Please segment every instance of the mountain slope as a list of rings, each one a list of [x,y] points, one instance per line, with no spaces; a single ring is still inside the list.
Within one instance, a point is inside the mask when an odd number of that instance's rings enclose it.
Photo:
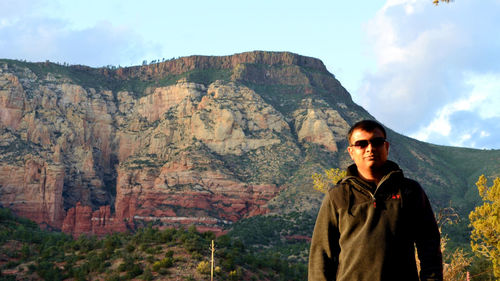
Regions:
[[[42,224],[77,235],[84,233],[102,234],[136,228],[149,222],[161,225],[195,224],[201,229],[221,230],[244,218],[269,213],[305,212],[310,219],[320,205],[321,195],[311,189],[311,174],[332,167],[345,167],[350,163],[345,136],[350,125],[359,120],[374,117],[353,102],[349,94],[319,60],[285,52],[251,52],[221,57],[192,56],[143,66],[112,69],[0,60],[0,203],[7,207]],[[479,174],[498,175],[500,152],[436,146],[405,137],[389,129],[388,138],[391,143],[390,158],[399,163],[407,176],[417,179],[427,191],[436,210],[452,205],[463,217],[479,201],[473,185]],[[304,222],[308,231],[313,228],[313,218]]]

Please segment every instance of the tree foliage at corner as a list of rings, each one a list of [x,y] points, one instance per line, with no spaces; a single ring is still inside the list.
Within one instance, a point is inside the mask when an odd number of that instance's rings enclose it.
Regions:
[[[313,183],[313,187],[314,189],[323,193],[326,193],[330,184],[335,184],[340,180],[346,176],[346,171],[344,171],[338,168],[332,168],[327,170],[326,171],[325,169],[324,174],[315,173],[312,175]]]
[[[444,2],[448,3],[452,0],[433,0],[433,4],[437,6],[437,4],[438,6],[440,2]]]
[[[474,252],[484,256],[491,260],[493,265],[493,269],[495,277],[500,278],[500,178],[497,177],[494,181],[492,186],[487,187],[487,180],[485,176],[481,175],[477,183],[478,190],[483,202],[481,206],[476,207],[475,210],[470,213],[469,218],[473,228],[471,234],[471,247]]]

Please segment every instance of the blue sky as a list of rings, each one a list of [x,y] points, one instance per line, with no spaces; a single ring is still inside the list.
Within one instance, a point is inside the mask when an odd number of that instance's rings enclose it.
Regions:
[[[116,65],[127,66],[140,64],[144,61],[193,55],[228,55],[253,50],[288,51],[321,59],[357,102],[388,127],[406,135],[425,141],[438,144],[479,148],[500,148],[500,16],[500,0],[456,0],[448,4],[432,5],[432,0],[313,1],[189,1],[74,0],[70,1],[46,0],[1,0],[0,5],[0,58],[63,62],[93,66]]]

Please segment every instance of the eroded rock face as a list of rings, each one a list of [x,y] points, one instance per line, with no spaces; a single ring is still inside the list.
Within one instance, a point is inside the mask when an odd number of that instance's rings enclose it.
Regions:
[[[186,82],[185,80],[180,80],[176,85],[164,87],[150,88],[146,90],[147,95],[138,100],[137,110],[140,115],[146,118],[149,122],[153,122],[162,118],[162,115],[166,113],[171,108],[176,106],[187,97],[191,97],[195,98],[200,96],[200,94],[206,90],[204,86],[199,84]]]
[[[157,127],[143,127],[140,136],[135,134],[119,134],[119,142],[134,149],[127,149],[128,154],[120,154],[121,163],[117,171],[116,196],[116,216],[126,220],[158,221],[164,224],[174,224],[223,225],[251,215],[262,214],[268,211],[264,205],[278,193],[279,187],[272,183],[249,183],[242,181],[218,159],[216,155],[229,155],[240,156],[245,153],[261,148],[270,148],[281,143],[279,134],[286,132],[290,134],[289,126],[282,115],[267,104],[253,90],[230,83],[216,82],[206,87],[182,81],[173,86],[162,89],[163,93],[181,92],[184,99],[171,99],[166,107],[160,102],[161,112],[145,106],[155,107],[158,103],[142,103],[142,109],[137,113],[144,117],[143,112],[157,112]],[[137,126],[133,125],[129,130],[137,130]],[[157,95],[160,91],[153,91],[152,95]],[[207,152],[200,156],[200,150]],[[166,100],[155,96],[157,100]]]
[[[77,237],[83,234],[102,236],[116,232],[124,232],[128,230],[127,225],[124,221],[112,215],[110,209],[110,205],[102,206],[94,212],[90,206],[83,206],[78,202],[75,207],[69,209],[62,225],[62,231],[66,233],[71,234],[75,237]]]
[[[234,222],[244,217],[266,213],[267,209],[262,206],[275,196],[279,190],[277,186],[272,184],[247,184],[218,171],[210,170],[201,171],[197,169],[192,159],[183,158],[178,161],[169,162],[158,168],[151,167],[140,169],[134,169],[134,167],[120,167],[117,186],[116,212],[117,216],[131,221],[137,219],[148,221],[160,221],[166,223],[198,222],[200,224],[215,224],[222,225]]]
[[[5,127],[9,127],[15,129],[18,127],[22,117],[24,107],[25,97],[25,93],[18,79],[15,75],[8,73],[4,74],[0,73],[0,126]]]
[[[289,127],[283,116],[277,111],[266,103],[253,91],[245,87],[240,87],[233,84],[225,84],[216,82],[210,86],[206,94],[196,106],[196,108],[188,122],[190,126],[191,134],[199,139],[204,143],[212,150],[219,154],[233,154],[240,155],[247,151],[254,150],[261,147],[270,146],[281,143],[278,134],[285,130],[290,131]]]
[[[49,164],[40,159],[31,159],[27,157],[23,166],[5,164],[0,165],[1,193],[0,202],[3,206],[11,208],[15,212],[20,215],[31,219],[38,223],[60,228],[64,215],[62,194],[64,179],[64,166]]]
[[[337,144],[348,128],[347,122],[323,100],[308,97],[314,92],[308,83],[314,78],[319,83],[335,83],[309,76],[300,69],[304,66],[320,71],[326,71],[320,61],[291,54],[253,52],[225,57],[191,57],[144,67],[115,70],[95,70],[79,67],[63,70],[75,73],[67,76],[54,72],[33,72],[23,65],[0,62],[0,203],[20,214],[77,236],[85,233],[102,235],[116,231],[125,231],[147,222],[156,222],[162,225],[195,224],[201,228],[214,229],[246,217],[269,212],[267,205],[283,189],[292,172],[300,167],[306,153],[300,148],[306,144],[320,145],[332,152],[338,151]],[[266,82],[304,89],[304,99],[290,110],[283,104],[269,102],[274,97],[264,97],[239,81],[245,80],[254,83]],[[158,85],[154,80],[191,70],[213,68],[231,70],[232,81],[215,81],[205,84],[189,82],[185,77],[170,85]],[[154,81],[141,92],[116,86],[111,90],[105,87],[114,83],[143,83],[149,79]],[[118,79],[102,85],[87,78],[98,71],[100,79]]]
[[[298,140],[301,142],[309,142],[324,146],[327,149],[333,152],[337,152],[338,150],[337,143],[344,139],[350,127],[348,123],[340,116],[339,112],[331,108],[327,107],[325,102],[322,102],[314,106],[312,101],[308,99],[303,101],[304,107],[294,112],[296,129],[298,136]]]

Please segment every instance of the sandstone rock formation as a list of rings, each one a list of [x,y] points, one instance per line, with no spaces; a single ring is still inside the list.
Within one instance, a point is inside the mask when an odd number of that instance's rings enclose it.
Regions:
[[[61,228],[61,223],[64,216],[62,192],[64,180],[64,166],[50,164],[41,159],[37,159],[26,154],[24,161],[20,163],[4,163],[0,166],[1,192],[1,201],[3,206],[8,207],[21,216],[27,217],[42,225],[49,225],[57,228]]]
[[[76,237],[83,234],[103,236],[115,232],[124,232],[128,230],[127,225],[121,218],[117,218],[111,214],[110,205],[102,206],[97,211],[92,211],[91,206],[83,206],[78,202],[75,207],[69,209],[64,220],[61,228],[63,232],[72,234]]]
[[[84,233],[102,235],[115,231],[125,231],[150,222],[161,225],[195,224],[204,229],[222,228],[243,218],[271,211],[268,205],[297,184],[291,175],[310,164],[310,148],[317,147],[329,153],[338,153],[345,145],[343,138],[350,122],[359,117],[358,113],[344,114],[342,106],[353,103],[348,94],[319,60],[288,53],[252,52],[223,57],[189,57],[143,66],[114,69],[93,69],[82,66],[64,67],[48,63],[34,64],[0,60],[0,204],[28,217],[77,236]]]
[[[324,146],[328,150],[334,152],[338,152],[337,142],[341,141],[347,134],[350,127],[348,123],[340,116],[339,112],[328,107],[326,103],[322,102],[321,106],[313,105],[313,100],[307,99],[302,102],[306,105],[302,108],[294,112],[296,129],[299,142],[309,142]]]
[[[0,124],[5,127],[17,128],[21,119],[24,107],[25,98],[25,94],[23,89],[18,79],[15,75],[8,73],[0,76],[0,108],[3,108],[0,112]]]

